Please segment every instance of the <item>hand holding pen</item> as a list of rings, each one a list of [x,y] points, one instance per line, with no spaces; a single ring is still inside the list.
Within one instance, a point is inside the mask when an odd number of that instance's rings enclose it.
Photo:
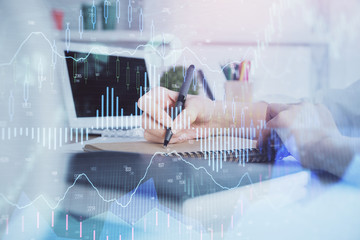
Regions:
[[[161,87],[155,87],[141,98],[139,99],[138,104],[139,108],[144,112],[142,116],[142,126],[144,129],[144,136],[146,140],[154,142],[163,143],[167,129],[171,127],[172,135],[170,143],[182,142],[187,140],[196,138],[196,128],[205,127],[209,127],[212,123],[211,121],[214,114],[214,102],[205,97],[192,95],[187,95],[185,103],[181,108],[182,111],[175,115],[176,104],[178,106],[177,111],[179,111],[179,92],[172,91]],[[173,120],[171,117],[171,107],[173,110]],[[189,75],[191,82],[192,76]]]

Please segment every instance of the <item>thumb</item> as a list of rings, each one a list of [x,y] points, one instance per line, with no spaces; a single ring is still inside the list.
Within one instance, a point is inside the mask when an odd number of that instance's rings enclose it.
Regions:
[[[142,97],[138,99],[138,107],[143,111],[144,111],[145,101],[146,96],[148,98],[150,98],[146,95],[143,95]]]
[[[268,105],[266,113],[266,120],[267,122],[274,118],[276,116],[281,112],[289,108],[289,105],[285,104],[275,103],[273,103]]]
[[[175,92],[162,87],[155,87],[141,97],[138,101],[138,107],[142,110],[144,111],[147,106],[147,110],[152,108],[148,106],[154,103],[158,104],[161,104],[165,106],[168,101],[170,105],[170,106],[174,104],[175,103],[178,96],[178,93]]]

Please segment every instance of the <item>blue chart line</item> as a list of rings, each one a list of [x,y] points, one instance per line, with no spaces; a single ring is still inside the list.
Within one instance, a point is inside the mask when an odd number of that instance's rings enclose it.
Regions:
[[[215,184],[224,190],[230,190],[239,187],[244,178],[247,177],[252,185],[253,183],[248,173],[245,173],[240,179],[237,185],[233,187],[227,187],[219,184],[207,170],[206,168],[202,167],[197,167],[190,162],[184,159],[175,151],[169,153],[161,152],[157,152],[152,156],[144,174],[144,175],[140,180],[134,190],[131,194],[129,200],[124,205],[115,198],[107,199],[102,195],[98,189],[92,182],[85,173],[79,174],[75,179],[72,185],[69,186],[63,195],[53,207],[48,201],[42,194],[37,197],[32,201],[25,205],[21,206],[13,202],[8,199],[1,193],[0,196],[9,204],[19,209],[23,209],[28,207],[32,205],[37,201],[41,199],[54,211],[66,197],[69,191],[75,186],[77,182],[80,178],[85,177],[86,179],[97,193],[102,200],[107,203],[115,203],[120,206],[124,208],[128,206],[131,202],[133,197],[136,193],[139,187],[146,177],[155,157],[158,155],[162,155],[162,156],[171,154],[175,154],[185,163],[191,166],[196,170],[203,170],[212,180]]]

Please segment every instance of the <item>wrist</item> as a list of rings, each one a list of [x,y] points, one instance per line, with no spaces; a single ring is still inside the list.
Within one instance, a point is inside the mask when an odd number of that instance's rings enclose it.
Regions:
[[[321,141],[320,148],[322,153],[318,157],[323,158],[318,161],[321,165],[317,167],[320,169],[322,169],[335,175],[339,177],[342,177],[346,171],[347,168],[351,162],[355,154],[353,145],[354,145],[353,139],[342,135],[338,135],[336,136],[332,136],[325,139]]]
[[[226,111],[224,111],[224,102],[218,101],[210,101],[210,104],[209,109],[211,109],[209,125],[210,128],[225,128],[229,127],[228,124],[226,124],[229,120],[227,117]]]

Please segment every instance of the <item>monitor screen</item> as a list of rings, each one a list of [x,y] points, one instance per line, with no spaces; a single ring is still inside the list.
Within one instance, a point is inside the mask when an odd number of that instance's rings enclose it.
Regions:
[[[75,108],[77,117],[127,116],[134,115],[140,115],[140,111],[137,107],[137,101],[147,90],[149,86],[148,76],[146,70],[145,60],[140,58],[123,57],[79,52],[69,51],[65,51],[66,61]]]

